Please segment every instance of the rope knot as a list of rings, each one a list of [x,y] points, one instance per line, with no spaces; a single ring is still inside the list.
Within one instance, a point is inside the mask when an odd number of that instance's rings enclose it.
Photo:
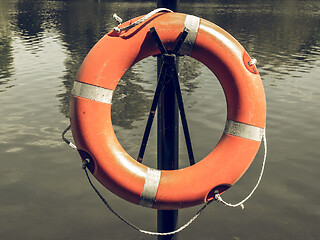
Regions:
[[[250,62],[249,60],[249,64],[248,62],[249,66],[255,65],[257,63],[257,59],[253,58]]]
[[[216,193],[214,197],[215,199],[216,200],[221,202],[222,200],[222,199],[219,193]]]

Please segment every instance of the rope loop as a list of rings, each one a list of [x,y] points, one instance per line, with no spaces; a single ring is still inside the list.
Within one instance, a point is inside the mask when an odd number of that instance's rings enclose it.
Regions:
[[[223,200],[219,192],[217,190],[215,193],[215,198],[205,203],[200,209],[189,221],[179,228],[174,231],[170,232],[166,232],[164,233],[148,231],[141,229],[123,218],[113,209],[93,184],[91,180],[87,171],[88,160],[84,160],[82,166],[86,174],[88,180],[91,186],[104,204],[112,213],[129,226],[134,229],[142,233],[150,235],[160,236],[173,235],[180,232],[189,226],[192,222],[196,220],[205,208],[211,203],[216,200],[223,203],[225,205],[231,207],[236,207],[240,206],[243,210],[244,208],[244,204],[253,194],[259,185],[261,181],[264,172],[267,155],[267,148],[266,131],[266,127],[263,132],[263,136],[262,139],[264,143],[264,156],[263,163],[261,169],[260,175],[256,184],[253,189],[249,194],[248,196],[238,203],[234,204],[229,203]]]
[[[116,216],[122,221],[132,228],[144,234],[160,236],[173,235],[183,230],[189,226],[192,222],[196,220],[205,208],[211,203],[216,200],[222,203],[227,206],[232,207],[236,207],[240,206],[244,210],[244,204],[253,194],[257,188],[261,181],[264,172],[267,155],[267,148],[266,131],[266,127],[263,132],[262,139],[264,143],[264,156],[263,163],[261,169],[260,175],[256,184],[253,189],[248,196],[238,203],[234,204],[229,203],[222,199],[221,195],[218,190],[215,193],[215,197],[211,200],[205,203],[202,207],[189,221],[179,228],[174,231],[164,233],[148,231],[141,229],[123,218],[113,209],[93,184],[88,174],[87,167],[89,163],[88,159],[83,160],[82,165],[82,169],[84,170],[90,185],[107,208]],[[64,137],[65,133],[70,130],[70,125],[63,131],[62,138],[67,144],[74,149],[76,149],[75,145]]]

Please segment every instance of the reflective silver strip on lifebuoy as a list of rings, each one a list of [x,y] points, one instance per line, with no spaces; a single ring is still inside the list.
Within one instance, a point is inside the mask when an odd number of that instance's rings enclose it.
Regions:
[[[76,81],[75,80],[71,93],[72,95],[92,100],[99,102],[111,104],[112,97],[114,91],[109,89],[104,88],[93,85],[88,84]]]
[[[186,38],[181,47],[180,52],[181,54],[188,55],[190,56],[193,50],[195,43],[199,27],[200,23],[200,18],[192,15],[187,15],[185,21],[185,30],[189,31],[188,32],[188,34]]]
[[[140,198],[139,205],[141,205],[147,207],[152,207],[154,203],[156,200],[156,196],[158,188],[160,181],[161,175],[161,171],[156,169],[150,168],[148,168],[147,171],[147,175],[145,181],[144,187]]]
[[[262,139],[264,130],[265,129],[254,126],[243,123],[238,122],[231,120],[227,120],[226,125],[224,131],[224,133],[231,135],[240,137],[253,140],[255,141],[259,141],[259,143]]]

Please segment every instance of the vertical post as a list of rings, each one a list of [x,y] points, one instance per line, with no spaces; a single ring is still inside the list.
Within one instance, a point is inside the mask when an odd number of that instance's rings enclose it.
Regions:
[[[158,169],[165,170],[171,170],[178,169],[178,141],[179,137],[178,130],[179,122],[178,108],[174,89],[173,82],[166,78],[164,87],[159,100],[158,111],[158,132],[157,139],[158,143],[157,150],[157,159]],[[176,229],[178,217],[178,210],[158,210],[157,215],[157,226],[158,232],[170,232]],[[179,0],[157,0],[157,7],[167,8],[178,12]],[[158,236],[158,240],[170,240],[177,239],[176,235],[170,235],[166,236]],[[158,75],[162,64],[161,57],[158,57],[157,61],[158,71]],[[168,73],[167,75],[169,79],[172,75]]]

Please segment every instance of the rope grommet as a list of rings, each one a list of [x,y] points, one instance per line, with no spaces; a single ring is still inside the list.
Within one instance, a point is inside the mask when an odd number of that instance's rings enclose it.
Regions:
[[[122,32],[121,31],[119,27],[114,27],[113,30],[118,33]]]
[[[86,158],[88,159],[83,160],[82,163],[82,169],[85,170],[90,162],[90,159]]]

